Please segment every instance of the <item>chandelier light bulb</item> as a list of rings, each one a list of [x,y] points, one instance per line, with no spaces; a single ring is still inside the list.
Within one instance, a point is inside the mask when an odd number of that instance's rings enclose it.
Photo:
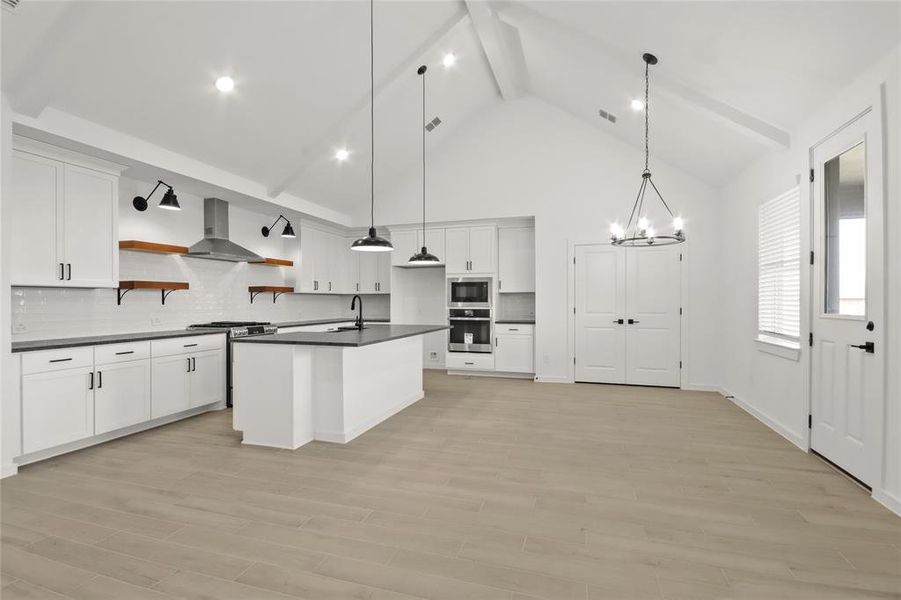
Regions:
[[[611,238],[615,240],[623,238],[625,233],[623,228],[618,222],[614,222],[616,223],[611,224],[610,228]]]
[[[682,218],[677,216],[673,220],[673,228],[676,233],[683,231],[684,227],[684,222]]]
[[[645,217],[641,217],[638,222],[638,226],[639,230],[644,231],[649,229],[650,225],[649,220]]]
[[[646,237],[650,240],[652,240],[655,236],[655,230],[651,227],[647,227],[646,230]]]

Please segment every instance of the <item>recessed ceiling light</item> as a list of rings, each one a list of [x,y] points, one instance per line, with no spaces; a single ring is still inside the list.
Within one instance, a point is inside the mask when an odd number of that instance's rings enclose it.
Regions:
[[[445,68],[450,68],[455,64],[456,60],[456,56],[452,53],[446,53],[443,58],[442,63]]]
[[[349,155],[349,151],[345,148],[340,148],[335,153],[335,159],[342,162],[348,159]]]
[[[215,84],[216,88],[221,92],[227,93],[233,90],[235,85],[234,81],[231,77],[227,76],[223,76],[216,79]]]
[[[635,111],[640,111],[644,109],[644,101],[640,99],[633,99],[631,102],[631,108]]]

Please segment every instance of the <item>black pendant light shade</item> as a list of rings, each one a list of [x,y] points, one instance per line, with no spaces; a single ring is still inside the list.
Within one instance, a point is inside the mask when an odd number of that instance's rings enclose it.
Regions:
[[[422,192],[423,208],[422,212],[423,236],[423,246],[419,252],[410,257],[407,263],[413,266],[430,266],[441,261],[438,257],[428,252],[425,242],[426,237],[425,222],[426,190],[426,124],[425,120],[426,116],[425,103],[425,74],[427,70],[427,65],[422,65],[417,70],[417,74],[422,77],[422,168],[423,171],[422,182],[423,187]]]
[[[370,107],[371,147],[370,160],[371,192],[371,223],[367,236],[355,240],[351,246],[351,250],[367,252],[388,252],[394,249],[390,241],[377,235],[374,223],[374,188],[375,184],[374,167],[375,154],[374,149],[374,52],[373,33],[374,29],[373,12],[373,0],[370,0],[370,70],[371,98]]]
[[[642,181],[629,218],[625,227],[615,222],[610,228],[610,235],[611,243],[616,246],[635,247],[647,247],[679,244],[685,241],[683,218],[675,216],[652,180],[652,175],[649,169],[649,66],[657,64],[658,60],[653,54],[646,53],[641,57],[645,63],[645,167],[642,173]],[[644,200],[649,185],[672,220],[672,233],[657,233],[643,214]]]
[[[159,179],[152,191],[146,197],[136,196],[133,199],[133,207],[138,211],[143,212],[148,208],[149,200],[160,186],[164,186],[168,188],[161,201],[158,207],[169,210],[180,210],[181,208],[178,202],[177,197],[172,187]]]
[[[295,238],[296,236],[291,223],[284,215],[280,215],[270,227],[263,226],[261,230],[263,237],[268,237],[271,231],[280,220],[284,220],[286,224],[281,235],[284,238]]]

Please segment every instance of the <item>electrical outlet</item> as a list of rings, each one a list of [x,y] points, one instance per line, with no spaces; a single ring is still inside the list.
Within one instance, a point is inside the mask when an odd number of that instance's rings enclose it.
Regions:
[[[29,331],[26,323],[22,321],[16,321],[13,326],[13,333],[23,333]]]
[[[161,318],[158,316],[152,316],[150,319],[151,326],[160,326],[161,324]]]
[[[437,360],[438,356],[438,353],[434,351],[430,351],[429,356],[430,360]]]

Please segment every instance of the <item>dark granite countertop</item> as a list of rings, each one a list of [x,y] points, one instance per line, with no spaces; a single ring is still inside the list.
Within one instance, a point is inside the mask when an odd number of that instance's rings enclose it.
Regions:
[[[254,336],[235,339],[233,343],[279,344],[346,347],[360,347],[448,329],[447,325],[407,325],[373,324],[362,331],[353,330],[345,331],[315,332],[302,332],[288,333],[264,336]]]
[[[355,316],[350,316],[345,318],[333,318],[313,320],[280,322],[274,323],[278,327],[283,328],[299,326],[317,325],[337,323],[352,322],[355,320]],[[382,323],[386,323],[390,322],[390,319],[386,318],[365,318],[365,322]]]
[[[530,319],[499,319],[494,322],[497,324],[535,324],[535,319],[534,318]]]
[[[182,329],[178,330],[147,332],[127,333],[42,340],[36,340],[12,342],[12,353],[45,350],[85,346],[89,346],[162,339],[194,336],[222,334],[226,333],[226,329],[213,329],[191,330]]]

